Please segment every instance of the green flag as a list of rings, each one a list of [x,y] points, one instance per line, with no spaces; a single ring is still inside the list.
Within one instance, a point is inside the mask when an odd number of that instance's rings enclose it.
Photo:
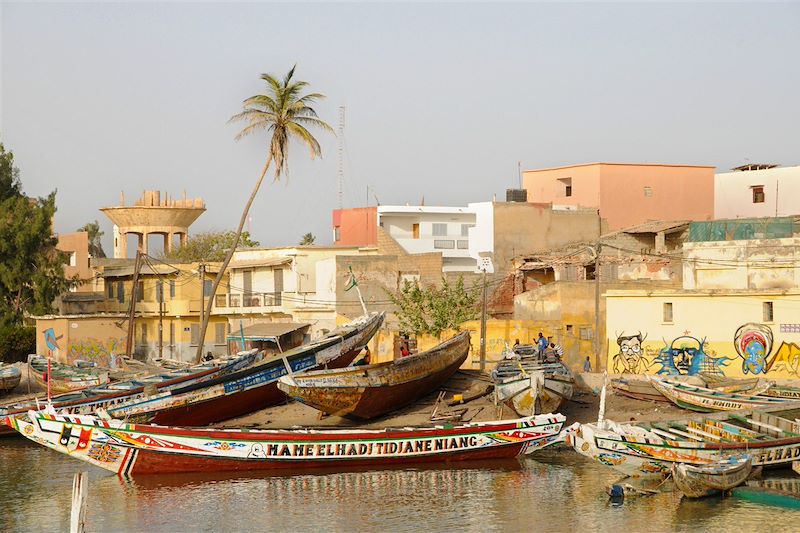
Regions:
[[[349,291],[350,290],[358,285],[356,279],[356,278],[352,270],[352,266],[350,266],[349,269],[350,275],[350,279],[346,288],[345,287],[345,291]]]

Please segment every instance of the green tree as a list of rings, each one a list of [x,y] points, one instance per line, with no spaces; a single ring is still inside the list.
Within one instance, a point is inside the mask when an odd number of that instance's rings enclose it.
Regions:
[[[312,233],[308,232],[302,236],[301,240],[299,243],[300,246],[310,246],[314,244],[316,239],[314,235]]]
[[[228,251],[233,248],[236,236],[234,230],[226,231],[209,231],[195,234],[190,236],[186,244],[175,249],[170,253],[164,253],[163,257],[170,260],[185,262],[223,261]],[[249,233],[244,231],[239,240],[238,248],[249,248],[261,246],[259,242],[251,239]]]
[[[312,105],[325,97],[319,93],[302,93],[309,87],[306,81],[293,80],[296,65],[281,79],[269,74],[262,74],[261,78],[266,84],[266,93],[253,96],[244,101],[244,110],[232,117],[230,121],[243,121],[248,124],[235,136],[237,140],[255,132],[264,131],[268,132],[269,138],[265,163],[243,210],[235,235],[234,244],[227,252],[220,269],[213,282],[205,313],[205,318],[200,327],[199,338],[204,339],[216,291],[238,243],[251,206],[270,166],[274,164],[274,181],[279,181],[282,174],[288,175],[288,156],[289,140],[293,138],[299,141],[308,148],[312,159],[321,156],[321,147],[308,128],[318,128],[324,131],[334,132],[332,128],[319,118]],[[200,342],[195,359],[200,363],[204,343]]]
[[[417,281],[404,281],[403,287],[396,293],[386,292],[397,307],[396,313],[402,333],[415,335],[428,334],[438,337],[444,330],[453,329],[458,331],[463,323],[478,317],[478,302],[479,292],[476,287],[465,288],[463,277],[459,276],[455,284],[450,284],[446,278],[442,279],[441,287],[429,286],[421,287]]]
[[[79,228],[75,231],[88,233],[89,247],[89,253],[96,258],[105,258],[106,255],[102,247],[102,243],[101,239],[104,234],[100,229],[99,221],[95,220],[94,222],[90,222]]]
[[[56,210],[55,201],[55,191],[44,198],[30,198],[22,194],[18,171],[13,164],[13,154],[0,145],[0,326],[21,325],[26,314],[44,314],[52,311],[52,303],[55,297],[68,289],[76,280],[67,280],[64,275],[63,266],[68,256],[56,249],[57,240],[52,231],[52,220]]]

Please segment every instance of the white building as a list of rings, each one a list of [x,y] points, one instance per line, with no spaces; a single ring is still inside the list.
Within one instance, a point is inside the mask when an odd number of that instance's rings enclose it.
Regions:
[[[746,165],[731,172],[715,174],[715,203],[714,214],[716,219],[779,217],[800,214],[800,203],[796,202],[800,194],[800,166],[780,167],[769,165]]]

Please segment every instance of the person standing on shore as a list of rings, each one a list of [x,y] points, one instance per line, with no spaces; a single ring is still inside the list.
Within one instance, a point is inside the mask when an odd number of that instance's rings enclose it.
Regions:
[[[586,358],[583,367],[583,372],[588,373],[592,372],[592,369],[589,356],[586,356]]]
[[[540,331],[538,335],[537,344],[538,351],[540,357],[544,357],[544,353],[548,346],[547,339],[544,337],[542,332]]]

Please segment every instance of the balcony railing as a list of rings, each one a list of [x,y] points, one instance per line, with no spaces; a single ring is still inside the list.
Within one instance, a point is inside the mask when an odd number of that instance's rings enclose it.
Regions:
[[[268,292],[256,293],[252,292],[250,293],[238,293],[221,295],[217,295],[215,301],[215,307],[246,308],[282,306],[282,292]]]

